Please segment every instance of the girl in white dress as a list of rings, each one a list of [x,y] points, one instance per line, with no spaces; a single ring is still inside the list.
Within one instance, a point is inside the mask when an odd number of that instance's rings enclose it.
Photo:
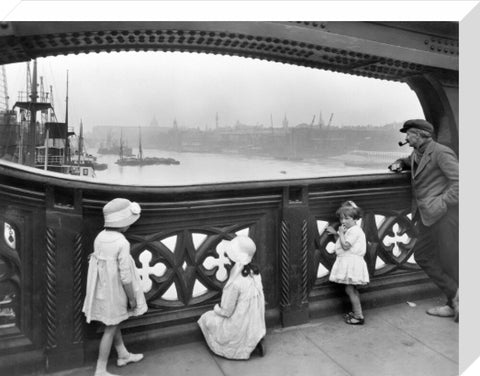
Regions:
[[[365,285],[369,283],[369,276],[367,267],[364,257],[366,250],[366,237],[361,227],[357,224],[357,220],[361,218],[361,209],[352,201],[346,201],[336,212],[341,224],[337,232],[331,225],[326,229],[328,233],[332,234],[336,237],[335,251],[337,258],[330,272],[329,280],[338,283],[345,285],[345,290],[350,300],[353,311],[345,315],[345,323],[353,325],[364,325],[364,318],[361,305],[360,294],[357,288],[360,285]]]
[[[122,233],[126,231],[140,216],[141,208],[137,203],[121,198],[116,198],[105,205],[103,209],[104,219],[104,230],[97,235],[94,242],[94,251],[90,256],[87,280],[86,295],[83,307],[87,323],[93,320],[102,322],[105,326],[99,349],[99,353],[94,376],[115,376],[107,372],[107,363],[113,342],[118,355],[117,366],[123,366],[132,362],[137,362],[143,359],[143,354],[133,354],[128,352],[124,344],[119,324],[131,316],[141,315],[147,311],[147,306],[145,298],[140,282],[140,278],[133,259],[130,254],[130,244]]]
[[[253,240],[246,236],[239,235],[229,242],[226,255],[234,264],[230,272],[229,278],[222,291],[221,305],[216,304],[213,310],[204,313],[198,321],[209,348],[216,354],[229,359],[249,359],[253,352],[257,352],[260,357],[264,355],[265,350],[262,338],[266,335],[265,316],[265,303],[261,277],[257,267],[251,264],[256,248]]]

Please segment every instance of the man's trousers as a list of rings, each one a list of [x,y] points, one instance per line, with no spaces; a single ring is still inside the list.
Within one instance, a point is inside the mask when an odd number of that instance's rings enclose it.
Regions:
[[[442,291],[447,297],[449,306],[456,293],[459,285],[459,223],[458,206],[448,209],[447,213],[439,220],[430,227],[425,226],[420,219],[416,221],[417,238],[414,247],[414,257],[416,262]]]

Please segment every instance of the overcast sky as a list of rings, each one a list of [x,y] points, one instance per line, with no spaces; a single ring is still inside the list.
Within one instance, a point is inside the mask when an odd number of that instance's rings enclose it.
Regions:
[[[217,111],[220,126],[232,126],[238,121],[245,124],[270,126],[270,115],[275,126],[279,126],[285,114],[291,126],[301,123],[310,123],[314,115],[316,124],[321,113],[323,120],[327,122],[333,112],[332,125],[382,125],[392,122],[400,122],[413,117],[424,117],[421,107],[414,92],[405,84],[359,77],[302,67],[245,58],[192,53],[138,52],[84,54],[38,59],[38,75],[44,77],[44,85],[47,91],[52,84],[57,116],[61,122],[65,118],[66,72],[69,71],[69,124],[77,128],[81,118],[87,130],[96,125],[149,126],[154,116],[161,126],[171,126],[175,118],[180,127],[214,127]],[[19,91],[25,90],[26,74],[26,62],[6,66],[11,107],[17,99]]]
[[[69,108],[70,125],[77,127],[82,118],[87,130],[96,125],[148,126],[154,117],[161,126],[171,126],[175,118],[181,127],[214,127],[217,111],[221,127],[237,123],[270,125],[271,115],[275,126],[279,126],[285,114],[292,126],[302,123],[310,123],[315,114],[317,122],[320,111],[325,122],[333,115],[332,125],[379,125],[424,116],[415,93],[405,84],[352,76],[277,63],[225,56],[185,53],[143,52],[117,52],[39,59],[39,73],[45,77],[46,87],[53,85],[56,110],[60,121],[64,119],[66,69],[70,73]],[[66,21],[131,20],[155,21],[164,20],[283,20],[287,19],[310,20],[313,15],[321,15],[324,20],[443,20],[459,21],[477,2],[467,1],[277,1],[134,1],[55,1],[55,7],[45,6],[49,2],[37,1],[1,0],[0,10],[4,20],[12,21],[25,20],[35,21],[62,20]],[[17,92],[25,88],[25,63],[6,66],[11,106],[17,98]]]

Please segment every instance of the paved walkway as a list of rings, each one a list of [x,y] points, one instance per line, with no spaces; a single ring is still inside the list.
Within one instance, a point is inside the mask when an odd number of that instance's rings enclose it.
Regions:
[[[366,321],[365,326],[350,326],[344,323],[341,315],[314,320],[308,324],[289,328],[270,329],[265,340],[267,353],[263,358],[253,357],[247,361],[232,361],[213,355],[203,342],[197,342],[153,350],[145,353],[145,358],[142,362],[119,368],[110,360],[109,371],[119,375],[146,376],[162,375],[167,376],[264,376],[268,375],[291,376],[426,376],[458,376],[459,344],[458,340],[459,326],[449,318],[437,318],[426,315],[424,310],[434,304],[442,304],[442,299],[429,299],[415,302],[416,306],[412,307],[406,303],[365,311]],[[93,376],[94,364],[87,367],[53,374],[51,376]]]

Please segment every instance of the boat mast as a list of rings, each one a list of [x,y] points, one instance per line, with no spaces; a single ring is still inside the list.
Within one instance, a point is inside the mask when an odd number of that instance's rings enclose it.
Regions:
[[[83,154],[83,142],[84,144],[83,135],[83,123],[81,119],[80,126],[79,136],[78,143],[78,164],[80,167],[81,161],[81,157]]]
[[[29,121],[30,116],[29,112],[21,111],[21,123],[20,127],[19,152],[19,163],[22,164],[26,163],[25,158],[26,160],[26,155],[24,155],[24,148],[26,145],[25,140],[24,123],[24,119],[27,120],[27,115]],[[30,62],[27,61],[26,66],[26,84],[25,101],[28,102],[29,98],[30,88],[31,84],[30,67]],[[27,130],[27,141],[28,139],[28,128]]]
[[[45,140],[44,144],[45,150],[44,167],[44,170],[48,170],[48,156],[49,150],[48,152],[49,144],[48,146],[49,138],[49,130],[47,127],[46,132]]]
[[[119,156],[122,161],[123,157],[123,132],[121,129],[120,139],[119,152]]]
[[[69,99],[68,95],[69,87],[69,80],[68,71],[67,69],[66,80],[66,101],[65,120],[66,134],[65,139],[64,160],[64,164],[70,164],[71,160],[70,152],[70,148],[68,136],[68,115]]]
[[[35,58],[33,69],[33,77],[31,86],[30,115],[30,121],[28,129],[28,142],[26,164],[30,166],[35,166],[36,142],[36,122],[37,108],[35,105],[37,101],[37,62]]]
[[[68,94],[69,88],[69,80],[68,71],[67,69],[66,82],[66,105],[65,118],[65,122],[68,128],[68,106],[69,98]]]
[[[139,125],[139,154],[138,158],[141,160],[143,160],[143,151],[142,147],[141,132],[141,128]]]

